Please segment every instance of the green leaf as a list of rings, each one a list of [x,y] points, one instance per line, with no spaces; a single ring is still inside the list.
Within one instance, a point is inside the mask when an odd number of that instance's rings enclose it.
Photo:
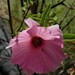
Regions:
[[[25,17],[28,18],[29,18],[29,17],[37,21],[40,21],[40,14],[29,14]]]
[[[64,39],[64,42],[75,42],[75,39]]]
[[[67,33],[64,34],[64,39],[75,39],[75,34]]]
[[[46,26],[47,22],[49,18],[49,16],[51,9],[51,3],[49,3],[42,15],[40,22],[40,23],[42,26]]]
[[[67,33],[65,34],[64,35],[64,42],[75,42],[75,34]]]

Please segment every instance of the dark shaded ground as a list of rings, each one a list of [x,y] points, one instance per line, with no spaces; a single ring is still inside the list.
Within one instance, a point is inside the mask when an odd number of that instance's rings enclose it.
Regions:
[[[17,65],[13,65],[10,61],[11,53],[11,49],[7,49],[6,51],[5,47],[9,44],[8,43],[11,38],[10,35],[7,30],[5,26],[5,25],[1,19],[0,20],[0,75],[26,75],[22,73],[20,69],[19,71],[19,67]]]

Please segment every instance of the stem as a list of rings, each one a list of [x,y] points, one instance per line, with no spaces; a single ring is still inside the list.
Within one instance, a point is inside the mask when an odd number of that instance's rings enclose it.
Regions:
[[[12,21],[11,15],[10,4],[10,0],[7,0],[8,6],[9,18],[9,20],[11,32],[12,35],[11,35],[13,38],[13,32]]]

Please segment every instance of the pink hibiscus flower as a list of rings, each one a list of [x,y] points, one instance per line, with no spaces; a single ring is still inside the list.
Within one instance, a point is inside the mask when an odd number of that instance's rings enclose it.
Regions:
[[[21,32],[15,37],[11,40],[8,47],[6,48],[12,47],[12,54],[11,59],[12,63],[17,64],[27,73],[29,72],[30,74],[37,73],[39,74],[52,72],[59,68],[61,64],[61,63],[66,57],[66,56],[63,51],[62,48],[64,47],[63,43],[63,39],[61,30],[59,29],[59,25],[54,25],[47,28],[39,26],[39,24],[35,21],[30,18],[25,20],[26,24],[30,27],[28,28],[30,29],[24,30]]]

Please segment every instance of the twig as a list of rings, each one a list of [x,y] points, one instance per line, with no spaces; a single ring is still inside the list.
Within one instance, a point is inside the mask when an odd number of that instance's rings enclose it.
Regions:
[[[30,8],[30,7],[29,5],[27,12],[25,13],[24,14],[23,20],[22,20],[21,24],[17,30],[18,32],[20,30],[23,24],[24,20],[28,13]]]
[[[9,18],[9,20],[11,32],[12,35],[11,35],[13,38],[13,32],[12,21],[11,15],[10,4],[10,0],[7,0],[8,6]]]
[[[75,17],[75,14],[70,20],[61,30],[63,31],[72,21]]]

